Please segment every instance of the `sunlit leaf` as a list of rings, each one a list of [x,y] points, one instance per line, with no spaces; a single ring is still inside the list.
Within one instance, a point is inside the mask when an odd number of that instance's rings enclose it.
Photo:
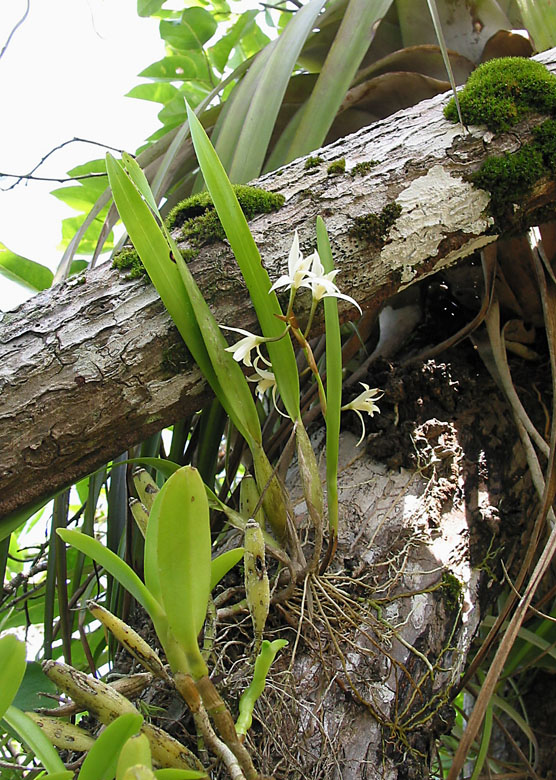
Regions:
[[[219,39],[211,48],[209,53],[212,61],[217,69],[221,72],[223,72],[232,50],[246,34],[250,31],[254,24],[255,19],[258,14],[258,10],[251,10],[243,13],[228,32]]]
[[[160,10],[165,1],[166,0],[137,0],[137,12],[139,16],[143,17],[147,17],[155,13]]]
[[[20,685],[24,677],[26,669],[25,657],[26,653],[24,643],[17,640],[15,636],[8,635],[0,639],[0,718],[2,718],[14,699]]]
[[[160,24],[160,36],[175,49],[182,50],[201,49],[206,42],[213,36],[217,28],[217,23],[211,14],[204,9],[197,7],[185,9],[179,22],[167,21],[163,20]]]
[[[521,12],[524,24],[532,36],[536,47],[538,51],[543,51],[555,45],[556,45],[556,6],[552,0],[516,0],[518,6]]]
[[[234,549],[226,551],[215,558],[211,561],[211,572],[210,589],[212,592],[213,589],[220,581],[242,558],[245,550],[241,547],[239,547]]]
[[[178,93],[178,89],[170,83],[158,82],[157,83],[139,84],[126,93],[126,97],[135,98],[165,104],[174,98]]]
[[[206,60],[200,52],[191,51],[186,54],[169,56],[150,65],[139,74],[140,77],[148,78],[167,81],[181,81],[201,78],[205,78],[207,74]]]
[[[22,286],[34,291],[40,291],[48,288],[52,285],[53,275],[52,271],[46,267],[34,261],[11,252],[4,244],[0,243],[0,274]]]

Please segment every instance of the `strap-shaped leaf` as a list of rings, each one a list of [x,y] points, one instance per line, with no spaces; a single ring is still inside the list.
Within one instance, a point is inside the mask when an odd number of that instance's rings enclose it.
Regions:
[[[269,292],[271,286],[268,274],[262,264],[260,255],[226,173],[199,120],[188,106],[188,113],[193,143],[206,184],[249,291],[264,336],[275,338],[283,335],[284,325],[277,317],[282,314],[276,295]],[[295,421],[299,416],[299,380],[293,347],[290,338],[281,338],[277,341],[266,344],[276,377],[279,392],[289,415]]]

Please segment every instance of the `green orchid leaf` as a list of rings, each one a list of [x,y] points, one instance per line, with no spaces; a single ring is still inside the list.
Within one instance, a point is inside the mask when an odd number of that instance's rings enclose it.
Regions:
[[[240,547],[225,552],[215,558],[211,562],[211,571],[210,590],[212,591],[214,588],[220,581],[243,557],[244,551],[244,547]]]
[[[111,780],[115,777],[119,754],[122,748],[129,738],[138,732],[143,722],[143,718],[140,713],[129,712],[121,715],[104,729],[88,753],[84,761],[79,774],[79,780]]]
[[[323,301],[325,313],[326,353],[326,398],[327,402],[326,419],[326,471],[328,512],[330,537],[336,537],[338,529],[338,488],[337,484],[338,472],[339,445],[342,390],[342,352],[337,297],[325,297]],[[317,219],[317,247],[325,272],[328,273],[334,269],[334,264],[327,232],[324,222],[320,216]]]
[[[188,106],[188,115],[194,146],[206,184],[249,291],[264,336],[280,340],[266,344],[269,353],[280,394],[289,415],[294,421],[300,416],[299,399],[299,380],[294,350],[290,338],[278,338],[284,334],[284,324],[278,318],[282,314],[275,292],[269,293],[271,286],[267,271],[263,267],[260,255],[236,196],[224,169],[199,120]]]
[[[288,644],[288,640],[278,639],[271,643],[267,640],[263,640],[260,651],[255,663],[253,679],[249,686],[241,696],[239,704],[239,714],[236,724],[236,731],[238,735],[245,735],[251,726],[253,709],[256,701],[263,692],[266,682],[266,678],[277,652]]]
[[[51,743],[39,726],[35,723],[23,712],[12,705],[10,705],[4,715],[4,720],[11,729],[16,732],[21,739],[32,751],[49,774],[62,773],[66,772],[64,765]]]
[[[74,774],[72,771],[66,770],[67,771],[50,773],[44,776],[44,780],[73,780]],[[43,778],[40,779],[43,780]]]
[[[197,470],[186,465],[174,473],[164,484],[156,498],[151,511],[146,540],[146,547],[154,541],[155,545],[161,600],[168,619],[169,630],[183,649],[193,677],[197,679],[207,674],[206,665],[200,653],[197,638],[204,623],[210,593],[211,571],[211,543],[209,509],[204,485]],[[152,539],[150,529],[152,521],[157,537]]]
[[[154,774],[157,780],[203,780],[204,778],[208,778],[208,775],[202,772],[195,770],[189,770],[174,768],[166,768],[164,769],[159,769],[154,771]]]
[[[154,621],[162,616],[162,609],[160,605],[130,566],[117,555],[92,537],[77,530],[65,529],[58,529],[57,533],[63,541],[90,557],[116,579],[146,610]]]
[[[152,760],[149,740],[145,734],[129,737],[122,747],[118,758],[116,772],[116,780],[122,780],[125,773],[129,768],[139,764],[144,765],[148,767],[152,767]]]
[[[53,279],[53,273],[46,267],[34,261],[14,253],[10,250],[2,243],[0,243],[0,274],[14,282],[32,291],[37,292],[48,288],[52,285]]]
[[[0,640],[0,719],[2,718],[14,699],[21,684],[24,678],[26,667],[26,655],[25,644],[12,635],[7,635]]]

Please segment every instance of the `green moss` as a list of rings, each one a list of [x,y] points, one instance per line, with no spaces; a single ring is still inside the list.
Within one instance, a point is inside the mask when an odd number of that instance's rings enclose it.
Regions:
[[[345,169],[346,165],[344,157],[340,159],[333,162],[328,166],[327,171],[328,175],[336,175],[340,174],[345,173]]]
[[[462,597],[463,586],[459,579],[450,572],[444,572],[442,579],[441,588],[444,600],[449,609],[454,611],[459,609]]]
[[[309,156],[305,162],[304,169],[315,173],[315,169],[319,167],[323,162],[323,158],[319,156]]]
[[[380,213],[372,213],[354,218],[354,224],[350,231],[350,235],[365,240],[379,248],[383,246],[386,237],[389,230],[401,213],[401,206],[396,203],[390,203],[385,206]]]
[[[463,119],[466,124],[484,124],[495,133],[507,130],[530,113],[554,114],[556,110],[556,76],[550,73],[544,65],[533,60],[517,57],[506,57],[492,60],[482,64],[471,74],[464,88],[458,95]],[[455,102],[453,97],[444,109],[445,118],[455,122],[458,118]]]
[[[548,119],[533,130],[533,142],[523,145],[516,153],[506,153],[501,156],[488,158],[477,172],[468,177],[475,185],[491,193],[491,211],[498,224],[502,226],[505,220],[510,220],[514,215],[513,204],[522,202],[540,178],[551,176],[556,172],[556,121]]]
[[[211,197],[206,191],[186,199],[173,208],[166,220],[167,225],[170,230],[181,227],[181,236],[193,245],[198,247],[221,240],[225,237],[224,231],[213,205]],[[272,212],[280,208],[285,200],[283,195],[244,185],[235,185],[234,190],[239,203],[248,221],[259,214]]]
[[[142,263],[136,250],[128,247],[123,249],[115,255],[112,262],[112,266],[120,270],[128,270],[129,272],[125,277],[131,279],[138,278],[146,274],[146,270]]]
[[[357,163],[351,170],[350,172],[352,176],[364,175],[370,171],[374,167],[378,164],[378,160],[370,160]]]

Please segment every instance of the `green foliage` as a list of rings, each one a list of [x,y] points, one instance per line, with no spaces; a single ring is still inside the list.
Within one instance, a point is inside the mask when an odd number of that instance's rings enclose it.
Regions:
[[[378,164],[378,160],[370,160],[368,161],[363,161],[355,164],[350,172],[352,176],[357,176],[364,175],[370,171],[374,167]]]
[[[11,252],[4,244],[0,243],[0,274],[9,279],[35,292],[46,289],[51,286],[53,278],[52,272],[46,267],[34,261]]]
[[[312,172],[320,166],[323,162],[323,158],[319,156],[309,156],[306,160],[304,165],[304,169],[310,172]]]
[[[484,124],[494,132],[506,131],[526,116],[532,112],[552,114],[556,111],[556,76],[552,74],[540,63],[529,59],[517,57],[505,57],[483,63],[472,73],[459,97],[463,119],[466,124]],[[453,97],[444,109],[445,117],[452,121],[457,121],[457,112]]]

